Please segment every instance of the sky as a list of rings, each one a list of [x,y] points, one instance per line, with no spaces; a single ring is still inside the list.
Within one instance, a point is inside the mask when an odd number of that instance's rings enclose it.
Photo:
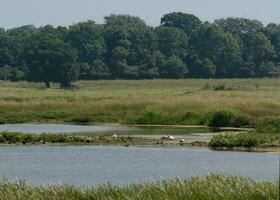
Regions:
[[[49,24],[56,26],[60,25],[65,26],[90,19],[99,23],[103,23],[103,17],[112,14],[128,14],[140,17],[145,20],[148,25],[155,26],[159,25],[161,17],[165,14],[171,12],[184,12],[194,14],[204,21],[212,21],[215,19],[227,17],[243,17],[260,20],[265,24],[272,22],[280,24],[280,0],[0,0],[0,27],[7,29],[24,25],[31,24],[38,26],[43,26]]]

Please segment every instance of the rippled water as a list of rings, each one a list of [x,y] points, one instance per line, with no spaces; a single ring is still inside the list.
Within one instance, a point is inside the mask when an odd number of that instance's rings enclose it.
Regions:
[[[224,172],[224,173],[251,177],[255,179],[274,179],[278,177],[279,165],[279,154],[261,153],[231,152],[220,152],[197,148],[143,148],[131,147],[127,148],[121,147],[90,147],[86,146],[80,147],[73,146],[61,147],[43,146],[25,147],[21,146],[13,147],[2,147],[0,149],[0,176],[4,176],[12,180],[25,179],[28,183],[39,184],[45,184],[66,183],[81,186],[88,186],[102,184],[108,182],[115,184],[127,184],[148,181],[152,181],[179,177],[184,178],[197,175],[204,175],[213,172]]]

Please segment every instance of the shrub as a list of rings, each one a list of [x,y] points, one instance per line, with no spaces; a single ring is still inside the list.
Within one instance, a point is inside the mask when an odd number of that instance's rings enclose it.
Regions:
[[[2,117],[0,115],[0,124],[5,124],[6,122],[6,120]]]
[[[76,116],[70,120],[71,122],[80,123],[85,124],[83,123],[88,123],[92,121],[89,116],[82,115],[80,116]]]
[[[23,141],[24,137],[22,133],[17,133],[6,132],[2,133],[2,136],[5,142],[10,143],[24,142]]]
[[[154,112],[150,111],[152,112],[146,112],[138,117],[134,118],[135,119],[131,118],[128,120],[131,122],[133,122],[137,124],[166,124],[170,123],[170,121],[167,116],[159,112]]]
[[[221,91],[226,90],[226,86],[223,84],[219,84],[215,86],[214,85],[214,90],[217,91]]]
[[[250,122],[248,117],[246,116],[240,115],[235,116],[233,117],[231,122],[231,126],[236,127],[243,127],[249,125]]]
[[[181,121],[179,123],[181,122],[181,124],[198,125],[204,124],[203,123],[203,121],[205,117],[202,114],[194,112],[188,112],[184,113],[181,117]]]
[[[198,113],[192,112],[188,112],[181,114],[172,115],[164,114],[160,112],[155,112],[149,111],[151,112],[146,112],[142,114],[139,116],[128,116],[126,120],[127,125],[128,124],[142,124],[171,125],[180,125],[184,124],[199,125],[203,124],[204,116]]]
[[[267,135],[252,133],[239,133],[241,134],[236,134],[224,135],[220,134],[212,137],[209,146],[214,148],[221,147],[233,148],[236,147],[275,147],[280,144],[280,135]]]
[[[5,141],[5,140],[1,134],[0,136],[0,143],[4,143]]]
[[[278,118],[266,118],[262,123],[257,126],[257,131],[260,133],[277,134],[280,134],[280,117],[276,117]]]
[[[222,110],[218,110],[220,111],[215,111],[209,114],[208,120],[207,121],[207,125],[213,127],[225,127],[230,126],[232,125],[232,121],[234,117],[234,114],[230,111]]]
[[[219,110],[217,111],[216,111],[208,113],[208,114],[205,121],[206,125],[213,127],[242,127],[246,126],[250,123],[249,118],[243,115],[238,115],[232,112],[232,111],[223,110]]]

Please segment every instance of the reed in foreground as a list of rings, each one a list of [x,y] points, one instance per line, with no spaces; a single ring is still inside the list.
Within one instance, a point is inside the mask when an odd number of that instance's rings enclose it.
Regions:
[[[21,182],[13,183],[3,179],[0,183],[0,200],[28,200],[32,199],[41,200],[88,200],[92,199],[101,200],[144,200],[170,199],[175,200],[214,200],[231,200],[235,199],[242,200],[278,200],[279,196],[278,185],[278,181],[262,181],[258,182],[248,178],[244,178],[213,174],[208,176],[200,178],[191,178],[187,180],[178,180],[180,179],[155,183],[132,185],[124,187],[110,185],[110,184],[93,188],[79,188],[72,186],[63,185],[59,186],[31,186]]]

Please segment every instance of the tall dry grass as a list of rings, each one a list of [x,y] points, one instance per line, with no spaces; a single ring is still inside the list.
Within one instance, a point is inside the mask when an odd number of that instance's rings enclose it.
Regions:
[[[43,84],[39,84],[23,82],[16,83],[6,82],[0,82],[0,122],[60,121],[71,121],[76,118],[87,118],[90,123],[126,123],[128,116],[139,116],[146,112],[160,112],[167,115],[173,116],[182,115],[190,112],[194,113],[205,114],[214,110],[224,109],[233,111],[249,117],[252,123],[257,123],[269,116],[280,116],[280,79],[223,79],[219,80],[203,79],[192,79],[190,80],[141,80],[129,81],[125,80],[103,81],[80,81],[75,84],[73,90],[60,90],[56,85],[51,89],[45,89]],[[219,85],[223,85],[224,89],[219,89]]]

